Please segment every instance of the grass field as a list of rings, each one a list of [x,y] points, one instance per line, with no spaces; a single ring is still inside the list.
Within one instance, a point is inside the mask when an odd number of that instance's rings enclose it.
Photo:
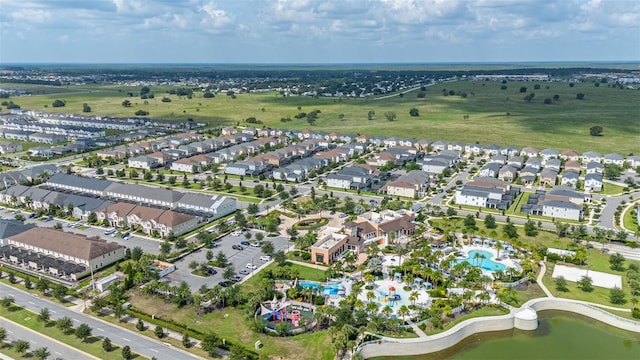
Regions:
[[[611,88],[604,84],[596,88],[593,83],[580,83],[572,87],[563,82],[541,83],[540,89],[534,90],[534,82],[509,82],[506,90],[500,90],[500,82],[460,81],[438,84],[428,88],[426,98],[418,99],[415,92],[408,93],[403,97],[395,96],[384,99],[350,99],[298,97],[279,97],[275,92],[247,94],[240,94],[234,99],[222,93],[206,100],[197,92],[192,99],[165,94],[167,88],[151,87],[156,96],[146,104],[140,98],[128,97],[127,92],[139,93],[139,87],[89,86],[60,87],[32,86],[31,91],[44,94],[10,99],[25,109],[74,113],[81,113],[83,103],[88,103],[96,114],[115,116],[132,116],[137,109],[149,111],[151,117],[184,120],[188,118],[215,125],[244,123],[245,118],[255,117],[268,126],[301,130],[312,128],[318,131],[337,131],[341,132],[467,142],[494,143],[501,145],[532,146],[539,148],[553,147],[560,150],[571,149],[581,152],[593,150],[603,153],[616,152],[623,154],[638,152],[637,137],[640,133],[640,119],[637,115],[640,109],[640,91]],[[313,127],[306,120],[293,118],[300,112],[309,112],[317,109],[322,112]],[[604,136],[594,137],[589,135],[589,127],[596,125],[604,127]],[[442,89],[467,92],[467,98],[442,95]],[[384,114],[387,110],[395,112],[398,118],[392,122],[386,121]],[[51,108],[54,99],[66,100],[66,106],[62,108]],[[544,99],[557,94],[561,98],[551,104],[544,104]],[[420,117],[409,117],[409,109],[419,108]],[[524,95],[534,92],[535,98],[529,103],[523,100]],[[374,110],[376,114],[373,120],[367,120],[368,110]],[[128,109],[120,104],[127,98],[133,105]],[[584,93],[584,100],[576,100],[576,93]],[[18,87],[17,85],[0,83],[0,87]],[[171,98],[172,102],[161,102],[163,96]],[[518,92],[522,86],[527,87],[527,93]],[[293,121],[281,122],[282,117],[289,117]]]

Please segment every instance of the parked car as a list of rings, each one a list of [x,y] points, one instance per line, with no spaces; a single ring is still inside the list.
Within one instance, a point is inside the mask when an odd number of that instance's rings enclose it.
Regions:
[[[269,261],[271,260],[271,256],[265,255],[263,256],[261,256],[260,259],[262,261]]]
[[[233,282],[238,282],[242,280],[243,278],[243,277],[236,275],[234,276],[230,279]]]
[[[249,271],[245,269],[241,269],[240,271],[239,269],[239,273],[243,275],[247,275],[251,273]]]
[[[217,284],[220,285],[222,287],[227,287],[231,285],[231,283],[227,281],[222,281]]]
[[[241,241],[240,244],[244,246],[248,246],[251,244],[247,241]]]
[[[257,269],[257,266],[251,263],[248,263],[246,266],[246,268],[254,270]]]
[[[261,245],[261,244],[257,242],[254,242],[250,244],[250,246],[255,247],[260,247]]]
[[[235,244],[237,245],[233,245],[232,248],[232,249],[237,250],[243,250],[244,248],[243,246],[239,245]]]
[[[212,275],[213,275],[217,274],[217,270],[216,269],[212,267],[208,267],[208,269],[207,269],[209,274]]]

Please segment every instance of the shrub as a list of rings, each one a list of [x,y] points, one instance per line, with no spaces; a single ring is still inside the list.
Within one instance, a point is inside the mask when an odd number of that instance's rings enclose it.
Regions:
[[[632,317],[638,319],[640,319],[640,308],[636,308],[634,309],[633,309],[632,313]]]
[[[315,305],[322,306],[320,305],[324,305],[325,301],[325,298],[321,296],[316,296],[313,301]]]
[[[311,258],[311,254],[307,252],[305,252],[301,254],[301,258],[305,261],[309,261]]]

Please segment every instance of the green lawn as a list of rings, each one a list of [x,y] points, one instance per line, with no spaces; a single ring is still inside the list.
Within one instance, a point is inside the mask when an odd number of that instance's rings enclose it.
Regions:
[[[220,93],[209,99],[202,98],[202,93],[195,93],[192,99],[166,94],[164,87],[151,87],[156,97],[147,101],[127,96],[127,92],[137,93],[140,88],[116,86],[98,86],[38,87],[43,94],[61,89],[65,94],[49,94],[11,99],[23,108],[68,113],[81,113],[83,103],[88,103],[96,114],[115,116],[132,116],[136,110],[147,110],[153,118],[185,120],[189,118],[214,125],[242,124],[247,117],[257,117],[266,126],[302,130],[311,127],[306,121],[293,119],[296,114],[319,109],[321,113],[313,128],[318,131],[345,131],[373,135],[406,136],[454,141],[492,143],[503,145],[533,146],[539,148],[554,147],[560,150],[571,149],[581,152],[588,151],[630,153],[637,149],[636,133],[640,120],[637,116],[640,100],[640,91],[614,89],[606,86],[595,87],[592,83],[580,83],[572,87],[563,82],[540,84],[542,89],[534,90],[532,82],[509,82],[507,90],[500,90],[500,82],[458,81],[429,87],[426,98],[418,99],[413,91],[402,98],[395,96],[381,100],[371,99],[345,99],[277,96],[276,92],[268,93],[237,94],[235,99]],[[536,94],[531,104],[523,100],[525,94],[518,91],[522,85]],[[468,92],[468,98],[441,95],[443,89]],[[589,128],[595,125],[604,126],[603,136],[589,136]],[[56,99],[66,100],[66,107],[53,109],[50,104]],[[382,115],[387,111],[394,111],[398,118],[391,123]],[[557,94],[561,100],[544,105],[544,99]],[[409,117],[409,109],[419,108],[420,117]],[[376,114],[373,120],[367,120],[368,110],[374,110]],[[121,105],[126,98],[133,105],[127,109]],[[585,94],[584,100],[575,99],[578,92]],[[171,98],[171,102],[165,103],[160,100],[164,96]],[[290,117],[293,121],[281,122],[282,117]],[[18,86],[14,84],[0,84],[0,86]]]
[[[326,271],[321,270],[310,267],[292,263],[286,262],[284,266],[297,270],[299,275],[299,279],[303,280],[318,281],[322,282],[326,280]],[[260,282],[260,274],[257,274],[242,284],[241,286],[243,291],[251,293],[257,289]],[[278,266],[277,263],[273,262],[266,267],[260,271],[269,270]]]
[[[623,224],[626,229],[631,231],[635,233],[638,230],[639,226],[636,220],[635,212],[637,208],[635,207],[630,207],[624,212],[623,217]]]
[[[602,191],[598,194],[607,195],[618,195],[622,193],[624,188],[621,186],[613,184],[607,183],[603,183],[603,187]]]
[[[73,335],[66,335],[61,331],[55,327],[55,323],[51,322],[45,326],[42,322],[37,321],[37,315],[18,306],[13,305],[10,309],[4,307],[0,307],[0,316],[20,324],[44,335],[53,338],[70,346],[102,359],[111,359],[118,360],[122,359],[121,352],[119,348],[114,344],[114,350],[107,352],[102,348],[102,342],[99,338],[92,336],[83,342]],[[137,355],[136,358],[143,358]]]
[[[604,254],[599,250],[589,249],[587,260],[589,270],[599,271],[611,274],[620,275],[622,278],[622,289],[626,294],[627,303],[623,305],[615,305],[610,303],[609,298],[610,289],[594,286],[592,292],[585,292],[578,288],[577,284],[567,280],[567,287],[569,291],[563,292],[556,290],[555,281],[551,276],[555,265],[551,263],[547,263],[547,271],[542,281],[554,296],[571,299],[587,301],[620,308],[623,309],[630,309],[629,299],[631,298],[630,290],[628,286],[628,279],[625,272],[615,271],[610,268],[608,260],[609,255]],[[624,262],[627,265],[632,262],[628,260]],[[632,261],[633,263],[640,265],[639,261]],[[583,269],[587,269],[587,266],[578,266]],[[631,317],[628,313],[626,317]],[[566,265],[570,267],[575,265]]]
[[[426,335],[432,335],[440,333],[445,331],[451,328],[457,324],[464,321],[468,319],[480,317],[505,315],[509,312],[505,308],[492,306],[485,306],[470,313],[462,316],[449,323],[442,329],[432,330],[426,331]]]

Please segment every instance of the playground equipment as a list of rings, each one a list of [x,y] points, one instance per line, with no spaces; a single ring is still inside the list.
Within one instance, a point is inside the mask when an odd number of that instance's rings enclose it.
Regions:
[[[270,301],[266,301],[261,304],[260,315],[265,321],[276,323],[279,322],[290,321],[293,327],[296,328],[300,326],[300,321],[302,318],[302,312],[298,309],[313,311],[313,306],[310,304],[305,304],[286,299],[286,297],[280,300],[274,297],[274,299]]]

